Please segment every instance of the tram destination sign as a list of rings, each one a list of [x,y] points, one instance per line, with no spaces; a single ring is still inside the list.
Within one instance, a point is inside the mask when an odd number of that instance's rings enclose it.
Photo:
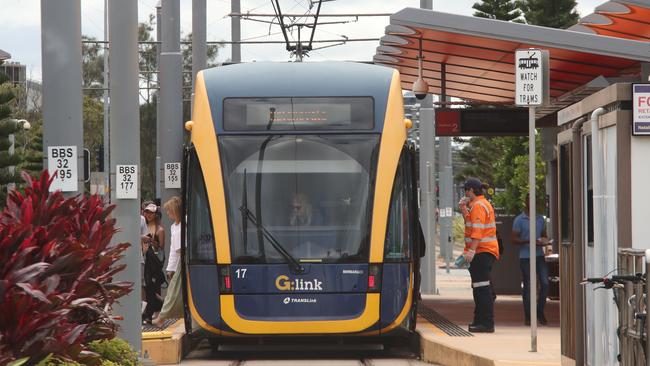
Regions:
[[[537,49],[524,49],[516,51],[515,64],[515,104],[519,106],[528,106],[532,107],[547,104],[549,100],[549,74],[548,69],[549,61],[549,56],[548,51]]]
[[[632,84],[633,91],[632,95],[633,109],[633,126],[632,131],[633,135],[650,135],[650,84]]]

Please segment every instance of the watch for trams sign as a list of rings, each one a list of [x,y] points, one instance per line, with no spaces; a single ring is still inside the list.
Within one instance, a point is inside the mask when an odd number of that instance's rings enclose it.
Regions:
[[[632,95],[633,113],[633,126],[632,131],[633,135],[650,135],[650,84],[632,84],[633,91]]]
[[[548,62],[548,51],[537,49],[525,49],[516,51],[515,59],[515,104],[519,106],[527,106],[532,107],[544,105],[548,102],[549,96],[548,87],[549,83]]]

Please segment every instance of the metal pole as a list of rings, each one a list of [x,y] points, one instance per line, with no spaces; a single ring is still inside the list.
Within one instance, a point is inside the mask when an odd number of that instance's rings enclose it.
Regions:
[[[530,295],[531,337],[531,352],[537,352],[537,305],[536,248],[536,191],[535,168],[536,159],[535,134],[535,107],[529,107],[529,208],[530,236],[529,240],[530,266],[530,279],[529,283]]]
[[[76,146],[77,152],[77,167],[83,167],[83,138],[82,93],[81,9],[80,0],[69,0],[51,1],[41,0],[41,8],[43,87],[43,115],[44,121],[43,132],[44,166],[47,167],[48,146]],[[83,175],[77,170],[77,191],[67,192],[65,196],[73,196],[83,192],[84,188]]]
[[[192,7],[192,87],[193,92],[197,73],[201,70],[206,68],[207,60],[206,29],[206,0],[193,0]]]
[[[435,161],[435,138],[433,101],[432,95],[428,94],[421,104],[420,113],[420,143],[419,160],[420,178],[421,216],[420,221],[424,231],[427,248],[424,259],[422,263],[422,277],[421,292],[425,294],[437,294],[436,281],[436,252],[435,248],[436,212],[435,192],[433,192],[433,187],[435,183],[435,178],[433,172]]]
[[[104,63],[103,84],[104,89],[103,98],[103,108],[104,112],[103,119],[103,154],[102,158],[104,163],[103,167],[105,190],[101,195],[105,196],[105,193],[110,192],[110,181],[108,172],[110,171],[109,147],[110,141],[109,137],[110,133],[109,118],[109,96],[108,67],[109,69],[108,60],[108,44],[104,42],[104,52],[103,59]],[[108,0],[104,0],[104,41],[107,42],[109,32],[108,27],[109,23],[108,18]],[[106,202],[110,200],[109,196],[108,199],[105,198]]]
[[[129,0],[111,0],[108,5],[110,26],[109,33],[111,57],[109,61],[110,73],[110,97],[111,103],[110,128],[110,156],[111,187],[118,188],[115,182],[116,165],[140,165],[140,132],[138,81],[138,31],[137,2]],[[129,242],[131,245],[122,261],[127,267],[116,276],[117,280],[133,282],[133,291],[119,302],[115,309],[116,313],[123,316],[119,336],[127,341],[139,354],[141,349],[141,281],[140,218],[139,199],[116,199],[116,188],[111,193],[111,200],[116,203],[114,215],[121,230],[116,233],[113,238],[114,243]],[[140,197],[140,188],[137,184],[137,197]]]
[[[161,114],[158,125],[157,134],[157,154],[160,158],[161,167],[160,171],[161,181],[164,181],[164,168],[166,163],[180,163],[182,158],[183,133],[182,100],[182,61],[180,49],[180,0],[162,0],[162,49],[160,59],[160,108]],[[167,187],[161,183],[161,205],[173,196],[180,195],[180,189]],[[167,233],[171,222],[164,214],[162,223]],[[170,235],[165,235],[165,253],[169,253]]]
[[[650,248],[645,253],[645,276],[646,280],[645,287],[645,300],[646,316],[645,327],[646,325],[645,334],[645,341],[646,339],[645,348],[646,362],[646,366],[650,366],[650,320],[647,318],[650,311],[650,273],[649,269],[650,263]]]
[[[236,63],[241,62],[241,43],[235,43],[241,41],[241,22],[239,16],[231,16],[231,36],[233,43],[231,46],[232,55],[231,53],[231,62]],[[231,0],[231,12],[238,14],[240,13],[240,0]]]
[[[156,40],[160,43],[156,44],[157,64],[158,71],[160,69],[161,59],[162,33],[162,6],[160,0],[156,6]],[[155,175],[155,198],[159,200],[161,196],[161,184],[160,161],[159,151],[157,147],[156,152]],[[161,120],[162,116],[161,105],[161,97],[160,92],[158,90],[156,100],[156,132],[161,128]],[[159,72],[156,77],[158,82],[162,78]]]
[[[439,212],[446,211],[444,216],[440,214],[440,248],[446,264],[447,271],[449,274],[449,267],[452,255],[452,240],[453,204],[452,191],[453,181],[451,157],[451,137],[441,137],[439,146],[440,152],[439,159],[439,195],[440,205]]]
[[[435,138],[433,96],[429,94],[421,101],[419,130],[420,134],[419,171],[421,207],[421,216],[420,220],[422,224],[427,248],[423,262],[422,269],[423,276],[422,277],[421,292],[425,294],[437,294],[436,279],[436,257],[435,244],[436,222],[436,203],[434,186],[435,182],[434,172],[435,168]],[[433,0],[420,0],[420,8],[432,10],[433,6]]]

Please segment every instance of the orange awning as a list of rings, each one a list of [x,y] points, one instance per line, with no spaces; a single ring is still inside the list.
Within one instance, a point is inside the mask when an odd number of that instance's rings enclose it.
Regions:
[[[640,76],[640,62],[650,62],[650,43],[570,31],[450,14],[415,8],[406,8],[392,15],[373,62],[397,68],[402,75],[402,89],[410,89],[418,74],[418,57],[421,46],[423,59],[423,76],[429,85],[429,93],[441,95],[443,83],[448,96],[479,102],[514,104],[515,75],[514,60],[516,49],[537,48],[549,50],[550,56],[550,95],[557,109],[573,102],[567,96],[585,89],[597,77]]]
[[[628,39],[644,41],[646,42],[650,41],[650,0],[618,0],[616,1],[608,1],[597,7],[593,13],[582,18],[578,24],[568,29],[582,32]]]

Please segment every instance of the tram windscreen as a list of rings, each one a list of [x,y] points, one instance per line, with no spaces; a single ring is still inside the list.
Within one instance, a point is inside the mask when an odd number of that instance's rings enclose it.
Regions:
[[[371,130],[374,126],[374,106],[373,99],[369,97],[301,97],[297,98],[228,98],[224,100],[224,129],[229,131],[274,130],[316,130],[320,129],[337,130]]]
[[[227,200],[230,244],[233,263],[287,263],[287,255],[283,256],[264,234],[265,230],[291,257],[301,261],[328,262],[362,262],[368,259],[371,210],[379,135],[324,135],[222,136],[218,138]]]

